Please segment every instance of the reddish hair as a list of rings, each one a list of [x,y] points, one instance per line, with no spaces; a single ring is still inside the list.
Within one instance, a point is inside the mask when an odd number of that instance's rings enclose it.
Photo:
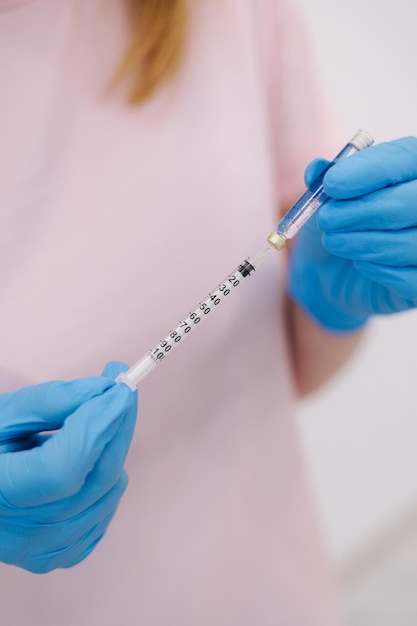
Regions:
[[[130,90],[129,101],[133,104],[140,103],[153,93],[158,86],[166,79],[172,76],[178,68],[183,55],[186,33],[187,11],[187,0],[128,0],[132,17],[133,29],[131,41],[116,76],[116,82],[129,75],[133,80],[133,84]]]

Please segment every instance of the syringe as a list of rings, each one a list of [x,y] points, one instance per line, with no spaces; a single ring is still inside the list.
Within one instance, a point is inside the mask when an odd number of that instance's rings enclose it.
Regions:
[[[258,268],[265,259],[270,249],[266,248],[253,257],[248,257],[212,291],[191,311],[154,347],[144,356],[126,371],[116,378],[116,382],[121,382],[125,384],[133,391],[137,388],[139,382],[163,360],[189,333],[193,329],[213,311],[233,291],[254,271]],[[337,161],[373,144],[373,138],[361,129],[339,153],[291,209],[286,214],[278,224],[277,231],[270,234],[267,241],[278,250],[284,248],[288,239],[292,238],[324,202],[328,197],[323,190],[323,179],[325,174]]]
[[[277,226],[276,232],[273,232],[268,236],[267,241],[278,250],[284,248],[288,239],[292,239],[301,228],[328,198],[324,191],[323,184],[323,180],[326,173],[336,162],[349,156],[373,144],[375,140],[365,131],[359,130],[330,163],[314,182],[310,186],[297,202],[292,206],[280,221]]]
[[[213,311],[218,308],[222,301],[232,293],[252,272],[256,271],[266,258],[270,248],[266,248],[253,257],[248,257],[212,291],[191,311],[155,346],[144,356],[126,371],[116,378],[116,382],[124,382],[133,392],[137,387],[138,383],[181,343],[183,339]]]

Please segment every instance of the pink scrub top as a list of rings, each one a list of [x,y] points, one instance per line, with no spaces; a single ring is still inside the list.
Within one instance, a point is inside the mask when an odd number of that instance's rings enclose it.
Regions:
[[[137,108],[126,106],[122,88],[108,97],[105,93],[128,39],[127,14],[122,0],[41,0],[16,3],[0,0],[0,125],[0,391],[48,380],[96,375],[109,359],[133,363],[247,256],[257,252],[276,223],[279,208],[301,191],[304,167],[313,156],[331,156],[339,147],[328,113],[320,100],[301,26],[287,0],[200,0],[193,2],[187,53],[180,75]],[[12,566],[0,565],[1,624],[12,626],[336,626],[338,620],[331,573],[316,520],[293,414],[294,399],[282,308],[285,285],[281,256],[271,252],[269,260],[230,299],[140,385],[137,429],[127,462],[130,484],[106,536],[89,558],[74,568],[37,576]]]

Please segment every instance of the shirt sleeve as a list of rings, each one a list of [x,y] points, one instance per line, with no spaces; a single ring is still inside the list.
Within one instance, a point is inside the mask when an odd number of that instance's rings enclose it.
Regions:
[[[320,157],[331,159],[341,149],[343,141],[339,124],[329,106],[321,82],[303,20],[290,0],[272,0],[270,7],[274,31],[272,44],[270,48],[269,97],[275,175],[281,212],[303,192],[303,177],[305,168],[313,158]]]

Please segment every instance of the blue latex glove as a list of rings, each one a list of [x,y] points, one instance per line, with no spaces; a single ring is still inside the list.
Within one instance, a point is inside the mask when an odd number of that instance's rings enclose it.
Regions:
[[[49,382],[0,396],[0,561],[18,566],[36,573],[45,573],[57,568],[71,567],[85,558],[99,542],[112,518],[127,484],[127,476],[123,466],[133,434],[137,410],[137,394],[130,391],[126,385],[114,383],[114,377],[127,368],[121,364],[112,363],[107,365],[101,377],[89,378],[66,382]],[[56,431],[51,434],[39,434],[47,431]]]
[[[363,326],[372,315],[396,313],[417,306],[417,138],[407,137],[365,149],[334,165],[324,176],[324,191],[331,197],[299,232],[292,250],[289,269],[289,291],[293,299],[323,327],[338,332],[353,331]],[[329,161],[315,160],[307,168],[305,178],[308,186],[324,170]]]

